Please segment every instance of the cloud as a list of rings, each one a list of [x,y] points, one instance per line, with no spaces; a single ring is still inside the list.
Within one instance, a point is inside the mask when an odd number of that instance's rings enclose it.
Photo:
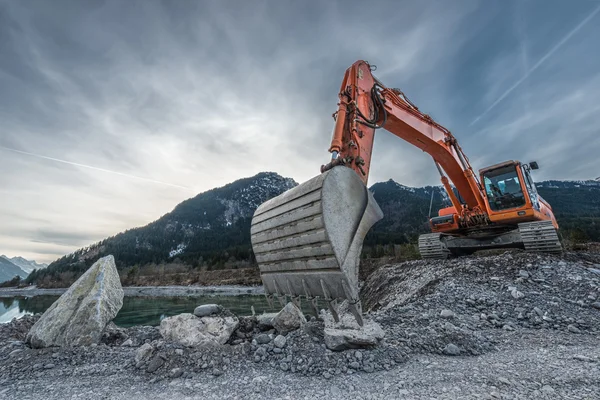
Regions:
[[[538,158],[544,177],[582,178],[599,175],[591,146],[575,146],[565,133],[570,130],[585,140],[593,140],[598,68],[600,59],[591,50],[599,28],[590,22],[537,67],[522,87],[514,90],[475,126],[468,126],[528,70],[523,62],[540,59],[591,11],[589,4],[562,6],[533,0],[520,6],[521,28],[514,26],[515,10],[474,1],[448,2],[389,1],[366,5],[362,2],[185,2],[111,1],[40,3],[31,8],[19,2],[0,2],[0,146],[28,153],[0,151],[0,254],[22,255],[46,261],[123,230],[151,222],[191,195],[263,171],[274,171],[302,182],[318,174],[320,165],[327,161],[338,91],[345,69],[358,59],[365,59],[378,66],[376,74],[387,86],[400,87],[424,111],[452,130],[476,167],[510,158]],[[418,186],[437,183],[439,178],[430,157],[385,131],[377,131],[369,184],[392,178],[404,184]],[[578,164],[556,162],[568,156],[578,159]],[[178,187],[193,188],[191,193]]]

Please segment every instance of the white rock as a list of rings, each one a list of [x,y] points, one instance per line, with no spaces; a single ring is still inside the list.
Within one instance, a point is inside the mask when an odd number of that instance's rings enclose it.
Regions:
[[[274,345],[279,348],[283,348],[286,344],[286,337],[282,335],[278,335],[273,341]]]
[[[453,318],[455,317],[455,313],[452,311],[448,309],[445,309],[441,311],[440,316],[443,318]]]
[[[54,346],[88,346],[99,342],[102,332],[106,326],[116,315],[123,305],[123,292],[113,256],[109,255],[98,260],[57,300],[51,306],[33,326],[27,336],[27,342],[34,348]]]
[[[161,321],[160,332],[164,339],[175,341],[185,346],[190,346],[221,345],[227,342],[239,323],[238,319],[234,317],[204,317],[200,318],[188,313],[184,313],[175,316],[166,318]]]
[[[205,304],[199,306],[195,308],[193,314],[198,317],[203,317],[218,314],[222,311],[222,307],[220,305],[214,304]]]
[[[264,313],[256,316],[259,328],[264,331],[273,328],[273,319],[279,314],[277,313]]]
[[[138,363],[149,358],[152,354],[154,349],[153,348],[149,343],[146,343],[140,347],[136,352],[135,359],[136,363]]]
[[[384,338],[385,333],[379,324],[369,319],[364,318],[364,325],[361,327],[356,321],[354,317],[347,309],[347,302],[343,301],[339,306],[338,311],[340,321],[336,323],[331,315],[328,311],[322,311],[321,316],[324,322],[324,339],[326,347],[334,351],[339,351],[351,348],[362,348],[375,346]]]
[[[298,329],[307,322],[301,310],[297,306],[290,302],[273,318],[273,327],[280,333],[284,334]]]

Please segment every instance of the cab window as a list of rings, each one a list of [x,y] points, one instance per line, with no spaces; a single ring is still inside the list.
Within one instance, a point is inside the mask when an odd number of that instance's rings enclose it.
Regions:
[[[513,164],[508,166],[492,170],[484,173],[484,183],[487,197],[492,211],[500,211],[520,207],[525,205],[525,197],[522,190],[522,186],[517,173],[516,167]]]

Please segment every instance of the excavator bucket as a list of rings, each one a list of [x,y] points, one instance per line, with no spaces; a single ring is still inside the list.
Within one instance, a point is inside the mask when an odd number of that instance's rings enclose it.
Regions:
[[[267,297],[271,304],[275,297],[284,305],[288,296],[299,307],[301,297],[307,298],[318,316],[318,300],[325,300],[334,318],[338,322],[337,301],[346,299],[359,325],[363,324],[358,285],[358,269],[364,237],[374,223],[383,218],[383,213],[362,181],[352,169],[342,166],[338,166],[260,205],[254,213],[251,228],[251,239]]]

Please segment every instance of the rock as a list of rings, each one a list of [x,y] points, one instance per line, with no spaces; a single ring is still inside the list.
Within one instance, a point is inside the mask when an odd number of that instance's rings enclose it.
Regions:
[[[525,295],[521,292],[516,289],[513,289],[511,292],[511,296],[516,299],[519,299],[524,297]]]
[[[520,270],[519,273],[519,277],[525,278],[526,279],[530,277],[530,273],[529,275],[528,271],[524,270]]]
[[[282,335],[278,335],[273,341],[273,342],[276,347],[281,349],[282,348],[286,345],[286,337]]]
[[[267,344],[271,342],[271,337],[267,334],[260,334],[255,337],[257,343],[260,344]]]
[[[126,347],[131,347],[133,346],[133,342],[132,339],[128,339],[122,343],[121,346]]]
[[[260,347],[254,352],[255,357],[265,357],[267,355],[267,351],[265,347]]]
[[[331,350],[335,351],[339,351],[352,348],[366,348],[375,346],[384,338],[385,333],[379,324],[371,320],[364,320],[364,327],[343,327],[335,328],[326,326],[324,330],[324,338],[326,347]]]
[[[456,356],[460,355],[460,348],[452,343],[448,343],[443,350],[443,353],[447,355]]]
[[[262,331],[266,331],[272,329],[273,329],[273,319],[276,317],[278,313],[264,313],[260,315],[257,315],[256,317],[259,329]]]
[[[293,303],[289,302],[273,319],[273,327],[280,333],[285,334],[300,328],[304,324],[307,322],[306,319],[299,308],[294,305]]]
[[[223,374],[223,371],[217,368],[213,368],[213,370],[211,372],[212,375],[215,376],[219,376]]]
[[[214,304],[205,304],[199,306],[195,308],[193,314],[198,317],[203,317],[207,316],[214,315],[221,313],[223,309],[220,305]]]
[[[136,352],[135,358],[135,362],[138,363],[150,357],[154,350],[152,346],[148,343],[146,343],[140,347]]]
[[[348,310],[348,303],[344,301],[338,306],[339,322],[336,323],[329,311],[322,310],[321,316],[324,322],[324,341],[327,348],[334,351],[339,351],[352,348],[367,348],[375,346],[384,338],[385,333],[379,324],[372,320],[364,318],[364,326],[358,325],[355,318]]]
[[[51,369],[55,368],[55,364],[51,363],[46,364],[44,365],[44,369]]]
[[[360,364],[358,362],[354,361],[355,362],[351,362],[348,366],[351,368],[356,370],[360,368]]]
[[[539,390],[543,393],[550,395],[555,393],[555,391],[552,387],[548,385],[545,385]]]
[[[234,317],[204,317],[200,318],[190,313],[184,313],[175,316],[166,318],[161,321],[160,332],[163,338],[177,342],[185,346],[223,345],[227,342],[238,325],[238,319]]]
[[[147,370],[147,372],[152,373],[156,371],[164,364],[165,360],[158,354],[152,358],[152,359],[148,365]]]
[[[581,333],[581,330],[579,329],[574,325],[571,324],[567,326],[567,328],[569,332],[578,334]]]
[[[593,362],[594,360],[591,358],[581,355],[576,355],[572,358],[579,361],[589,362]]]
[[[123,305],[123,292],[113,256],[109,255],[98,260],[62,295],[52,305],[33,326],[27,335],[26,341],[34,348],[39,348],[53,346],[88,346],[99,342],[103,331],[108,323],[114,318]]]
[[[600,310],[600,302],[595,302],[591,304],[592,307]]]
[[[441,311],[440,316],[443,318],[453,318],[455,317],[455,313],[452,311],[448,309],[445,309]]]
[[[184,371],[180,368],[175,368],[170,371],[169,376],[174,379],[182,376]]]

